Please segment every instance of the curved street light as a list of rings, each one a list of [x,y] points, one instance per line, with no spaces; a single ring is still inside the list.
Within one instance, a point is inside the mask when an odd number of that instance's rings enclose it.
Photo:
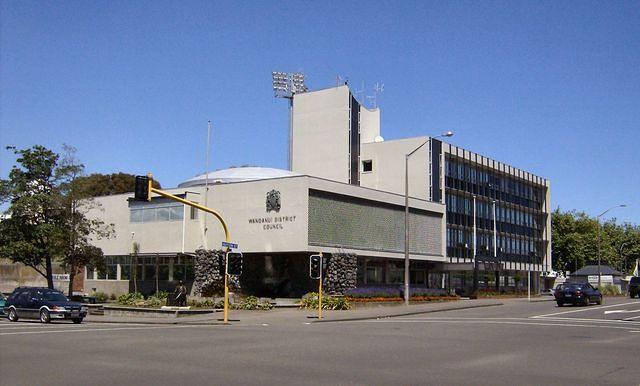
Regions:
[[[408,182],[408,162],[410,157],[426,144],[431,142],[434,139],[446,137],[450,137],[454,135],[453,131],[446,131],[440,135],[433,137],[431,137],[413,150],[405,155],[405,256],[404,279],[404,301],[405,305],[409,305],[409,290],[410,270],[409,247],[409,217]]]
[[[626,204],[619,204],[608,209],[601,213],[602,214],[597,215],[596,219],[598,224],[597,229],[597,246],[598,268],[598,288],[602,287],[601,286],[601,247],[600,249],[601,241],[600,230],[601,226],[600,222],[600,218],[611,210],[613,209],[626,207]]]

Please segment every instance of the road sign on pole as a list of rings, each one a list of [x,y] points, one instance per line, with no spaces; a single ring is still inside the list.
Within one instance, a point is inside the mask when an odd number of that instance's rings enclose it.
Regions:
[[[223,248],[238,249],[238,244],[233,243],[224,241],[223,240],[222,245]]]

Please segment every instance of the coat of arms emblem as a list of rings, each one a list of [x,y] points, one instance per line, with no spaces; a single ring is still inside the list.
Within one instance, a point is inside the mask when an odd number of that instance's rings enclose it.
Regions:
[[[267,213],[272,211],[279,212],[281,208],[281,196],[279,191],[275,190],[272,190],[267,193],[266,200],[266,209]]]

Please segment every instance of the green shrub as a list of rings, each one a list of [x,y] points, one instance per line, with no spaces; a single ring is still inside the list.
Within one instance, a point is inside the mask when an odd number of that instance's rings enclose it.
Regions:
[[[604,295],[610,296],[621,295],[621,291],[620,290],[617,286],[613,285],[603,285],[600,289],[601,294]]]
[[[150,296],[147,300],[143,301],[145,306],[154,307],[158,307],[162,306],[166,304],[166,298],[167,297],[163,298],[156,296]]]
[[[153,296],[160,299],[164,299],[166,301],[169,295],[169,292],[165,291],[159,291],[158,293]]]
[[[188,306],[198,308],[209,308],[220,309],[224,308],[224,300],[216,301],[212,298],[206,298],[201,300],[195,299],[189,299],[188,302]]]
[[[322,310],[347,310],[351,308],[348,300],[346,297],[338,296],[323,296],[322,301]],[[301,300],[300,307],[304,309],[318,309],[318,293],[312,292],[303,296]]]
[[[239,303],[235,303],[230,306],[234,309],[241,310],[270,310],[274,307],[271,303],[263,301],[259,301],[257,297],[253,296],[249,296],[245,298]]]
[[[106,293],[99,291],[95,291],[97,292],[93,292],[90,296],[95,298],[97,303],[103,303],[107,301],[109,297]]]
[[[110,300],[113,301],[117,300],[117,298],[116,294],[112,293],[111,293],[109,297]]]
[[[124,294],[119,296],[117,299],[117,303],[123,305],[139,305],[139,303],[143,302],[144,298],[142,294],[140,293],[127,293],[129,294]]]

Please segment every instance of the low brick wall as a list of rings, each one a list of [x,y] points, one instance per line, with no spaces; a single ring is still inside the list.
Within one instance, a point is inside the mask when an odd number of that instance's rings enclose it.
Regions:
[[[131,317],[138,317],[161,318],[175,318],[194,315],[209,314],[218,312],[218,310],[209,309],[199,310],[166,310],[151,308],[128,307],[114,306],[104,306],[104,316]]]

